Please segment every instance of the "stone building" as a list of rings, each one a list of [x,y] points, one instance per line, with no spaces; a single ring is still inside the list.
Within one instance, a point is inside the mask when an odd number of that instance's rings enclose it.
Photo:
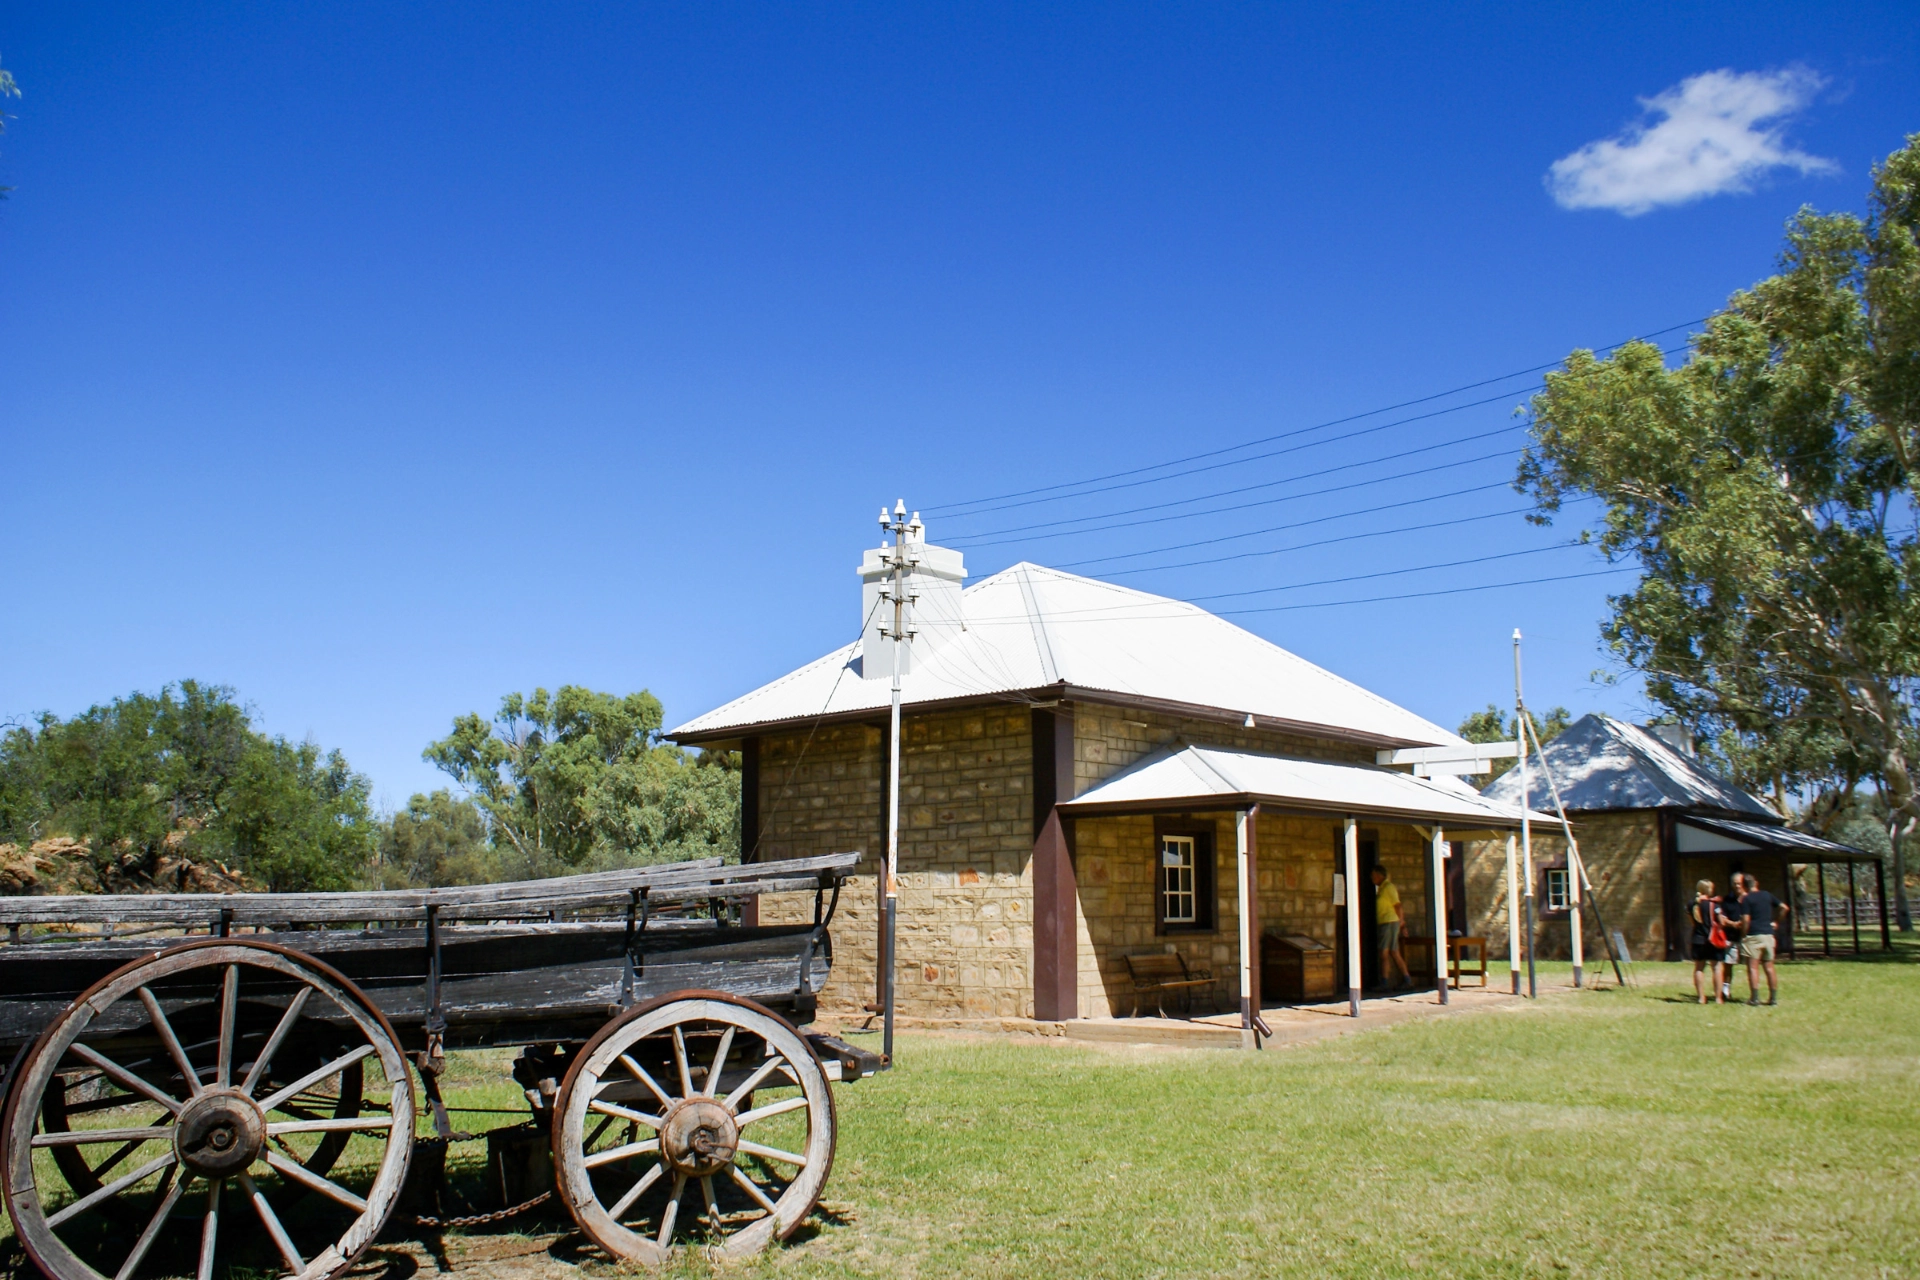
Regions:
[[[925,544],[917,529],[907,538],[915,635],[902,649],[901,812],[896,1011],[927,1019],[1070,1018],[1126,1014],[1134,1005],[1127,956],[1174,953],[1213,978],[1199,1004],[1227,1008],[1259,997],[1258,937],[1268,931],[1313,937],[1339,949],[1345,991],[1373,982],[1370,866],[1387,867],[1402,892],[1411,934],[1431,936],[1438,828],[1507,829],[1516,818],[1455,781],[1418,778],[1376,763],[1399,748],[1471,748],[1455,735],[1193,605],[1023,562],[967,588],[959,554]],[[884,550],[866,555],[861,639],[670,732],[676,742],[738,749],[743,763],[742,858],[767,861],[858,849],[865,873],[843,893],[834,929],[835,967],[822,1007],[850,1014],[879,1004],[879,883],[886,842],[889,699],[895,655],[881,628],[890,610]],[[770,899],[757,909],[770,922],[801,908]]]
[[[1764,888],[1789,901],[1802,867],[1870,862],[1867,853],[1789,828],[1773,806],[1705,767],[1676,726],[1641,728],[1596,712],[1573,723],[1529,760],[1527,797],[1535,810],[1554,810],[1552,784],[1557,784],[1605,924],[1623,934],[1633,959],[1686,959],[1691,933],[1688,915],[1697,881],[1710,880],[1723,893],[1734,872],[1755,873]],[[1563,959],[1570,954],[1569,873],[1565,839],[1557,822],[1537,824],[1532,831],[1537,955]],[[1509,935],[1505,837],[1471,843],[1464,858],[1468,932],[1487,937],[1495,954],[1507,950]],[[1519,769],[1510,769],[1485,788],[1482,795],[1504,805],[1518,805],[1523,799]],[[1603,939],[1587,935],[1589,964],[1605,954]],[[1781,935],[1782,950],[1793,950],[1792,929]],[[1817,920],[1795,920],[1796,925],[1818,929]]]

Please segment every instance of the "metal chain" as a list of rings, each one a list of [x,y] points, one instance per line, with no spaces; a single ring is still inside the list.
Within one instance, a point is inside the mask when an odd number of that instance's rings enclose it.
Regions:
[[[417,1226],[430,1229],[461,1228],[490,1225],[505,1221],[528,1211],[550,1200],[555,1193],[550,1189],[518,1204],[486,1213],[442,1218],[429,1215],[397,1214],[393,1216],[404,1218]],[[476,1141],[489,1134],[467,1134],[458,1139],[431,1138],[415,1139],[418,1144],[448,1146],[455,1140]]]
[[[448,1218],[439,1218],[423,1215],[405,1215],[417,1226],[429,1228],[459,1228],[488,1225],[504,1221],[527,1211],[549,1200],[555,1194],[549,1190],[517,1205],[488,1213]]]

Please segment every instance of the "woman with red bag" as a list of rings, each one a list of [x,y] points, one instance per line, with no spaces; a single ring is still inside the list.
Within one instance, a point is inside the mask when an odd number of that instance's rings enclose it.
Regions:
[[[1706,972],[1706,983],[1713,988],[1716,1002],[1725,1003],[1720,981],[1720,968],[1729,944],[1723,927],[1719,901],[1714,895],[1714,884],[1709,880],[1700,880],[1696,886],[1696,900],[1691,909],[1693,924],[1691,951],[1694,963],[1693,983],[1698,1003],[1705,1005],[1708,1001],[1702,982],[1702,973]]]

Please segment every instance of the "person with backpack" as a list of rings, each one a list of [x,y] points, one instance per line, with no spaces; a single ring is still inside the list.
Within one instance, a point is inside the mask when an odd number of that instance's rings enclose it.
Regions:
[[[1696,884],[1696,899],[1691,909],[1693,925],[1691,944],[1692,958],[1694,962],[1693,981],[1697,1002],[1703,1005],[1709,1002],[1701,981],[1704,970],[1707,985],[1717,987],[1721,965],[1727,949],[1727,939],[1720,919],[1718,900],[1714,897],[1712,881],[1703,879]],[[1725,997],[1716,991],[1716,1003],[1725,1003]]]
[[[1767,1005],[1778,1004],[1778,981],[1776,967],[1776,931],[1790,913],[1790,908],[1772,894],[1762,889],[1754,876],[1747,873],[1740,905],[1744,926],[1740,948],[1747,970],[1750,1006],[1760,1004],[1758,991],[1760,971],[1764,967],[1769,991]]]

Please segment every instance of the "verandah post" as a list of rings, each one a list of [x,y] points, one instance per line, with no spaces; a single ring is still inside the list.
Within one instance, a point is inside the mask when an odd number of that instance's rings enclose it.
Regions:
[[[1262,997],[1260,967],[1260,926],[1258,888],[1258,847],[1257,826],[1260,806],[1254,805],[1236,813],[1237,880],[1239,901],[1240,993],[1242,1021],[1242,1047],[1260,1049],[1262,1036],[1272,1034],[1261,1017]]]
[[[1510,831],[1506,841],[1506,877],[1509,937],[1509,963],[1512,995],[1519,995],[1521,991],[1521,907],[1518,880],[1517,835]]]
[[[1831,949],[1830,926],[1828,915],[1828,900],[1824,869],[1827,862],[1823,859],[1817,863],[1819,895],[1823,944],[1823,954],[1830,957],[1832,953]]]
[[[1035,1018],[1044,1021],[1067,1021],[1079,1017],[1077,986],[1077,886],[1072,858],[1072,824],[1054,809],[1057,803],[1074,798],[1074,717],[1072,707],[1064,703],[1050,709],[1035,708],[1032,713],[1033,858],[1034,922],[1033,998]]]
[[[1356,818],[1349,816],[1344,821],[1345,906],[1347,929],[1347,964],[1349,980],[1350,1017],[1360,1018],[1362,997],[1359,874],[1359,830]]]
[[[1886,864],[1882,861],[1876,861],[1876,870],[1879,898],[1878,904],[1883,946],[1883,951],[1891,951],[1891,944],[1887,889]]]
[[[1443,829],[1436,823],[1432,831],[1431,850],[1433,897],[1434,946],[1438,997],[1438,1004],[1449,1004],[1449,942],[1447,934],[1447,912],[1445,878],[1445,858],[1447,852]]]
[[[1847,864],[1849,873],[1848,879],[1849,885],[1848,911],[1853,941],[1853,954],[1858,955],[1861,951],[1859,921],[1857,875],[1857,864],[1850,859]]]

